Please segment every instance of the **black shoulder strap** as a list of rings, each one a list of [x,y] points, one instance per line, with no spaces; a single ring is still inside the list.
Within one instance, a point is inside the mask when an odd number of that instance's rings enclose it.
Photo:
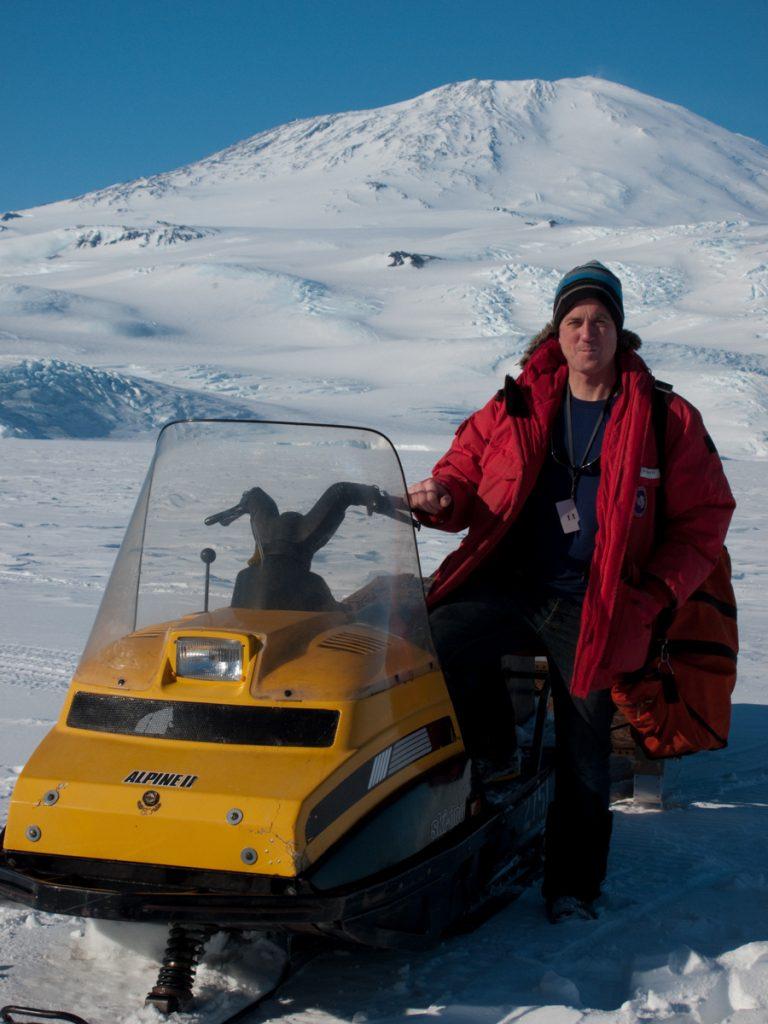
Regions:
[[[659,485],[656,491],[655,502],[654,529],[656,544],[661,541],[665,516],[666,470],[666,433],[668,418],[668,397],[672,389],[671,385],[655,380],[653,386],[651,415],[657,450],[657,463],[660,475]],[[665,637],[674,618],[674,611],[672,607],[661,610],[654,626],[654,634],[659,641]]]
[[[660,474],[660,483],[656,494],[654,527],[657,541],[661,535],[665,509],[666,463],[666,433],[668,417],[668,396],[672,389],[671,385],[655,380],[652,395],[652,424],[656,442],[658,467]]]

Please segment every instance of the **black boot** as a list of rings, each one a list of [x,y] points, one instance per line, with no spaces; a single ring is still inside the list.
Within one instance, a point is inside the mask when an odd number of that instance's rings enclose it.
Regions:
[[[546,822],[544,880],[542,893],[549,906],[560,897],[572,897],[586,905],[590,905],[599,897],[601,883],[605,879],[612,826],[612,813],[598,808],[588,815],[576,814],[556,801],[550,805]]]

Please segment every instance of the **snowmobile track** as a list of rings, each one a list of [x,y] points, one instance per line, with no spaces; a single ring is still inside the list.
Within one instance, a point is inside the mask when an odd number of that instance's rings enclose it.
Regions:
[[[299,948],[288,960],[272,986],[258,997],[239,1009],[233,1014],[223,1019],[219,1024],[239,1024],[239,1022],[248,1022],[248,1024],[257,1024],[258,1020],[262,1018],[260,1013],[258,1017],[251,1016],[261,1010],[277,996],[278,992],[292,980],[308,965],[328,949],[326,944],[308,940],[305,948]]]

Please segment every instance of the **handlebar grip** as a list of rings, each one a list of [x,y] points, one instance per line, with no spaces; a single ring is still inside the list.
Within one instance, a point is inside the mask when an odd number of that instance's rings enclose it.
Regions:
[[[411,512],[410,507],[400,498],[374,487],[375,493],[373,500],[369,506],[369,515],[373,510],[398,522],[411,525],[416,529],[420,529],[421,525]]]
[[[239,504],[205,518],[203,523],[207,526],[213,525],[220,522],[222,526],[228,526],[247,511],[240,502]]]

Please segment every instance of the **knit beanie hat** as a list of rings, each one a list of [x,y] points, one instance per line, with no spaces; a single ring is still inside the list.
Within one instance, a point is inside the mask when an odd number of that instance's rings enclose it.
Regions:
[[[592,261],[583,265],[575,267],[566,274],[559,283],[554,300],[553,315],[553,325],[556,333],[566,314],[577,305],[589,299],[600,301],[604,305],[611,316],[618,331],[622,330],[624,319],[623,299],[621,281],[610,270],[598,261]]]

